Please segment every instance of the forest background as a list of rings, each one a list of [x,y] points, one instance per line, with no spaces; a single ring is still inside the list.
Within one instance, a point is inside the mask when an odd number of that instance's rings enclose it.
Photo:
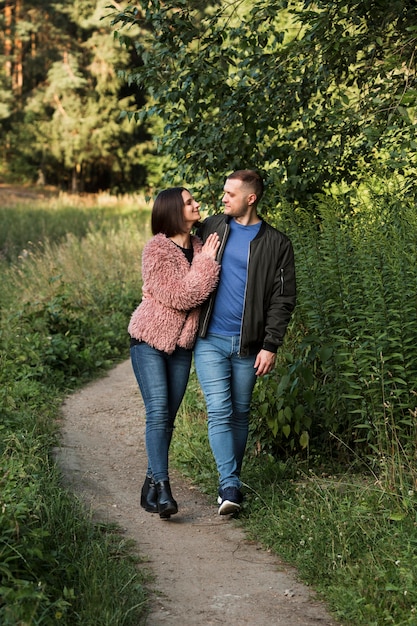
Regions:
[[[146,236],[147,198],[164,185],[186,184],[210,212],[219,210],[224,174],[241,167],[259,168],[267,181],[261,214],[291,237],[297,257],[298,305],[274,373],[256,387],[247,471],[263,494],[250,500],[245,525],[258,538],[297,565],[302,576],[322,592],[339,618],[349,624],[415,624],[417,607],[416,428],[417,365],[416,68],[417,8],[414,2],[377,0],[212,2],[141,3],[17,1],[1,3],[0,61],[0,183],[43,190],[44,204],[2,205],[0,235],[2,280],[1,305],[2,552],[0,617],[3,623],[97,623],[92,616],[100,610],[103,624],[134,623],[139,582],[130,575],[124,550],[111,534],[84,524],[75,503],[60,489],[50,458],[57,408],[62,395],[126,354],[126,325],[137,299],[140,259],[130,266]],[[186,414],[179,430],[178,464],[202,485],[212,488],[216,477],[197,436],[188,436]],[[194,417],[205,412],[195,392],[185,403]],[[91,574],[91,564],[113,568],[113,575]]]

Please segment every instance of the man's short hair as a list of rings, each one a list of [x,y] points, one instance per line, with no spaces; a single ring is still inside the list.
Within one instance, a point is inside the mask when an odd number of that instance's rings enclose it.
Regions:
[[[264,190],[264,185],[263,180],[261,176],[257,171],[253,170],[238,170],[227,176],[227,179],[236,179],[240,180],[245,184],[252,189],[253,193],[255,193],[257,198],[257,204],[262,197]]]

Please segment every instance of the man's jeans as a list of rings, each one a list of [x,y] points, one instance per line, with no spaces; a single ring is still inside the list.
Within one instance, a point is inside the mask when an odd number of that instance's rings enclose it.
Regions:
[[[179,347],[171,355],[151,347],[147,343],[143,342],[131,347],[131,362],[143,399],[146,411],[146,446],[148,458],[148,475],[153,475],[155,482],[169,479],[168,466],[168,454],[173,432],[175,418],[183,398],[189,377],[192,355],[191,351]]]
[[[240,472],[247,441],[251,398],[256,379],[254,364],[257,355],[242,358],[238,356],[239,344],[239,337],[228,337],[210,333],[204,338],[198,338],[195,347],[194,357],[197,375],[206,401],[208,417],[208,431],[210,444],[217,465],[221,489],[232,486],[240,488]]]

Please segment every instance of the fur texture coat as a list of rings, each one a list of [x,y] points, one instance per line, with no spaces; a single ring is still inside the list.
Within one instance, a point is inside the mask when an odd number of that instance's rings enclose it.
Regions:
[[[194,346],[199,321],[200,305],[204,302],[217,285],[221,265],[202,251],[202,241],[193,235],[191,239],[194,254],[191,266],[180,249],[164,234],[156,234],[144,247],[142,258],[142,301],[133,313],[128,328],[130,336],[147,343],[153,347],[171,354],[177,346],[190,349]]]

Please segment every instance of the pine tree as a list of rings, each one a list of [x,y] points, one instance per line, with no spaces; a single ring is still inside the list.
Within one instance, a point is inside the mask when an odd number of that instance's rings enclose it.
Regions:
[[[122,49],[114,39],[107,13],[107,0],[53,3],[46,0],[19,0],[13,3],[8,2],[2,15],[5,26],[3,38],[0,42],[5,53],[0,82],[0,131],[5,139],[2,163],[8,163],[8,175],[13,174],[21,178],[35,180],[41,174],[40,179],[73,191],[93,191],[110,188],[120,192],[143,186],[146,178],[145,160],[150,140],[143,127],[120,118],[121,111],[131,108],[138,109],[143,103],[141,91],[136,85],[128,89],[118,77],[118,70],[129,66],[133,52]]]

